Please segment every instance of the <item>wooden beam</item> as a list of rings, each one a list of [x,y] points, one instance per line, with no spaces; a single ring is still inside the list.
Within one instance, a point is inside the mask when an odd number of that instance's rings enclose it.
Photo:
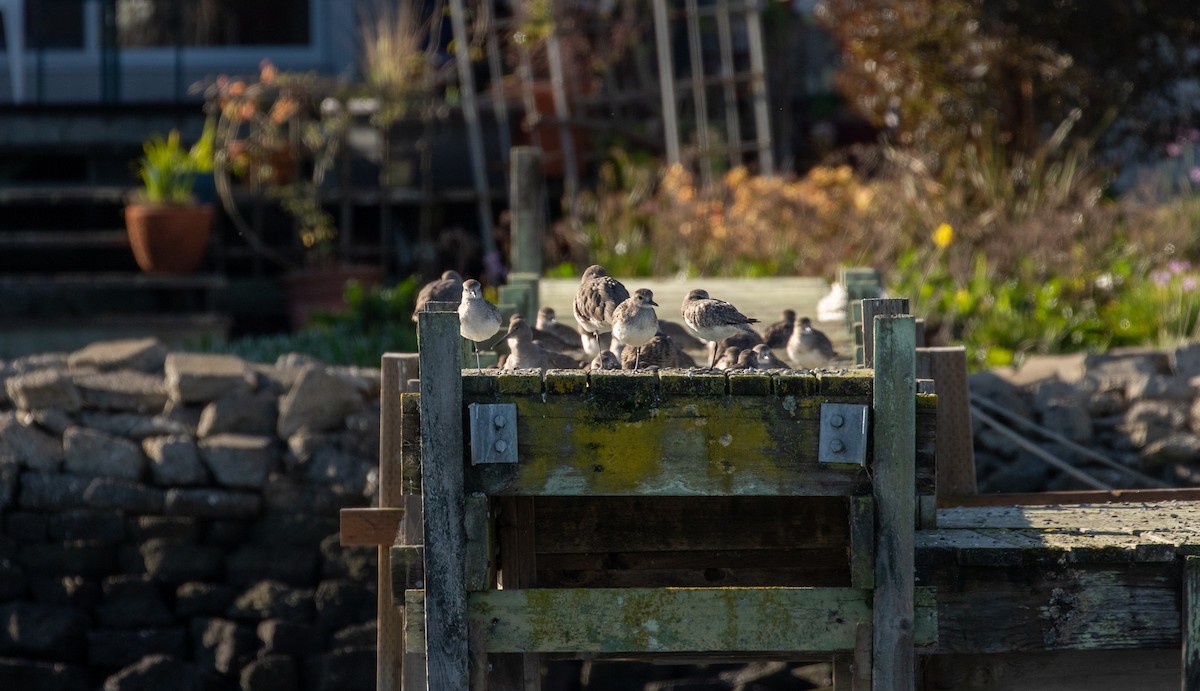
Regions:
[[[863,332],[864,359],[862,365],[867,368],[874,368],[876,345],[875,344],[874,321],[875,316],[890,315],[906,315],[909,311],[909,300],[905,298],[866,298],[861,301]],[[913,342],[915,345],[915,321]]]
[[[394,544],[405,510],[399,507],[391,508],[344,508],[340,510],[340,522],[339,539],[342,546],[366,546],[389,547]]]
[[[974,454],[974,445],[968,396],[967,365],[965,347],[930,347],[917,349],[917,376],[932,378],[936,383],[938,399],[936,446],[938,495],[968,496],[977,493]]]
[[[431,690],[468,688],[468,655],[466,611],[463,496],[463,465],[464,453],[462,387],[460,374],[461,344],[458,315],[452,311],[427,311],[419,314],[421,442],[426,592],[425,612],[427,685]],[[433,309],[448,309],[454,303],[431,303]]]
[[[1184,561],[1183,568],[1182,622],[1181,627],[1182,639],[1182,691],[1200,691],[1200,556],[1187,556]]]
[[[483,624],[488,652],[591,653],[640,653],[657,654],[722,651],[736,653],[765,652],[812,653],[850,652],[855,649],[858,626],[871,620],[871,590],[850,588],[583,588],[500,590],[471,593],[468,618]],[[931,590],[919,590],[921,616],[916,619],[915,639],[928,644],[936,639],[935,599]],[[411,615],[423,609],[421,591],[409,591],[405,601],[414,604]],[[409,630],[415,632],[415,615]]]
[[[1176,691],[1180,688],[1178,651],[1164,650],[1104,650],[1089,651],[1030,652],[986,655],[939,655],[929,657],[929,688],[962,691],[1095,691],[1099,689],[1136,689],[1140,691]]]
[[[512,148],[510,156],[510,195],[511,224],[513,232],[511,264],[513,272],[524,272],[540,276],[543,270],[543,244],[545,237],[546,215],[546,191],[541,150],[534,147],[523,146]]]
[[[1177,488],[1173,489],[1130,489],[1058,491],[1052,492],[984,494],[969,496],[938,496],[938,508],[970,507],[1071,504],[1112,503],[1138,503],[1164,501],[1200,501],[1200,488]]]
[[[914,644],[914,539],[916,510],[915,461],[916,437],[914,318],[894,315],[876,316],[871,323],[875,355],[874,420],[874,494],[877,517],[872,688],[878,691],[914,691],[916,677]],[[864,313],[881,306],[870,300],[864,300]],[[886,309],[899,309],[899,303],[889,305]]]

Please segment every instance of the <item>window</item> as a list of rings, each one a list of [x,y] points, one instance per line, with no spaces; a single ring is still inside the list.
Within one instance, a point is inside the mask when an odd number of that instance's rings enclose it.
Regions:
[[[116,0],[117,43],[122,48],[180,46],[196,47],[211,46],[306,45],[310,43],[310,0]]]

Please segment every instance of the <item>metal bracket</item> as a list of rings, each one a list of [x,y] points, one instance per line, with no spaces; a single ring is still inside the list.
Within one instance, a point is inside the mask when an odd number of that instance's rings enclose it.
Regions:
[[[502,463],[517,464],[517,417],[515,404],[491,404],[471,403],[469,409],[472,465]]]
[[[818,460],[820,464],[866,465],[866,457],[869,420],[869,407],[865,405],[834,403],[822,403],[821,407],[820,430],[818,449]]]

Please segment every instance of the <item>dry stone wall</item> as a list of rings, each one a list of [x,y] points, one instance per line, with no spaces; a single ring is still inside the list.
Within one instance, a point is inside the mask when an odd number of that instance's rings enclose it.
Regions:
[[[1035,422],[1080,445],[1099,452],[1118,463],[1176,487],[1200,486],[1200,344],[1190,344],[1171,350],[1130,349],[1101,354],[1036,357],[1017,370],[1001,370],[973,375],[970,381],[971,392],[1011,412]],[[975,418],[974,429],[977,475],[980,492],[1021,492],[1086,489],[1078,480],[1064,474]],[[1041,447],[1114,488],[1145,487],[1128,473],[1089,462],[1078,450],[1036,434],[1023,433]]]
[[[370,505],[374,501],[379,435],[379,371],[327,366],[301,356],[286,356],[272,366],[254,365],[232,356],[170,352],[157,340],[96,343],[75,353],[38,355],[0,364],[0,683],[2,689],[131,691],[135,689],[292,691],[374,689],[375,550],[339,546],[336,514],[341,507]]]

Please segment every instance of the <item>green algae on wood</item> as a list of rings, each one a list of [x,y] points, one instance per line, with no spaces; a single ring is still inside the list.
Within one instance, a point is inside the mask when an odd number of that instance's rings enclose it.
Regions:
[[[659,372],[660,389],[663,396],[722,396],[726,394],[726,376],[720,372],[668,370]]]
[[[582,394],[586,393],[588,385],[588,379],[587,372],[580,370],[551,369],[544,372],[543,381],[545,393],[557,395]]]
[[[771,375],[761,372],[730,372],[727,377],[729,395],[771,395],[773,389]]]
[[[542,393],[542,374],[537,370],[526,369],[522,370],[503,371],[497,377],[497,392],[501,394],[520,395],[536,395]]]
[[[858,624],[871,623],[870,590],[849,588],[583,588],[498,590],[470,594],[467,619],[484,633],[482,642],[488,652],[660,653],[721,651],[730,652],[761,652],[828,653],[853,651]],[[926,592],[917,597],[922,611],[915,621],[917,642],[929,646],[937,641],[935,600]],[[423,612],[422,591],[409,591],[406,595],[409,625],[408,650],[421,650],[425,640],[418,626]]]
[[[497,370],[478,370],[472,369],[462,369],[462,385],[464,397],[472,397],[494,395],[497,391]]]

